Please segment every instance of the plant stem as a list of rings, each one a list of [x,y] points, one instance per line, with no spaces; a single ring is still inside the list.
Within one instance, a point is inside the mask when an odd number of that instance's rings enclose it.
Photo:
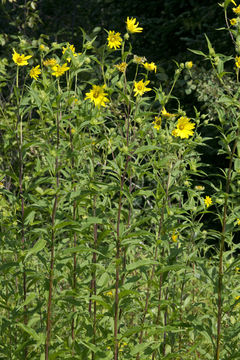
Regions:
[[[223,299],[222,301],[223,283],[223,256],[225,237],[226,226],[227,216],[227,212],[228,198],[230,187],[232,171],[233,159],[233,157],[237,147],[237,138],[239,134],[239,128],[236,133],[236,137],[231,154],[231,158],[230,158],[228,171],[226,185],[225,200],[224,204],[223,219],[220,246],[219,262],[218,279],[218,300],[217,304],[218,308],[217,317],[217,331],[216,350],[215,360],[220,360],[220,349],[221,331],[222,311]]]
[[[119,290],[119,283],[120,275],[119,276],[120,269],[120,263],[119,265],[121,249],[120,248],[120,220],[122,204],[122,194],[123,186],[125,181],[126,173],[130,157],[128,154],[125,165],[125,168],[121,177],[120,188],[120,192],[118,206],[117,222],[116,231],[116,255],[115,259],[116,263],[115,274],[115,303],[114,324],[114,360],[118,360],[118,341],[117,337],[118,333],[118,329],[119,309],[119,298],[118,294]]]
[[[52,227],[51,238],[51,258],[50,262],[49,285],[49,292],[47,308],[47,318],[46,331],[45,354],[45,360],[48,360],[49,356],[49,349],[51,337],[51,330],[52,326],[51,321],[52,299],[53,287],[54,272],[55,250],[55,231],[54,227],[58,201],[57,189],[59,188],[59,184],[58,157],[58,152],[55,159],[56,186],[56,191],[53,208],[52,212],[51,223]],[[57,152],[59,148],[60,133],[59,130],[60,125],[60,121],[59,117],[61,117],[61,113],[57,112],[56,126],[57,128]]]
[[[151,271],[150,280],[148,284],[146,297],[145,301],[145,305],[141,322],[142,326],[144,326],[146,315],[148,311],[149,300],[150,294],[150,289],[152,280],[155,273],[155,266],[154,264]],[[154,261],[156,261],[158,253],[158,241],[160,238],[164,216],[164,211],[165,207],[163,203],[160,219],[159,221],[158,234],[157,241],[155,250]],[[170,163],[169,168],[168,177],[166,187],[166,192],[165,201],[167,201],[168,197],[169,188],[172,169],[172,163]],[[159,286],[160,284],[159,291],[159,299],[161,299],[162,285],[161,275],[160,274],[160,279]],[[139,338],[139,344],[141,344],[143,339],[143,330],[141,330]],[[140,360],[140,353],[138,353],[136,357],[136,360]],[[154,351],[152,358],[154,360],[155,355]],[[159,305],[158,311],[160,312],[160,307]]]

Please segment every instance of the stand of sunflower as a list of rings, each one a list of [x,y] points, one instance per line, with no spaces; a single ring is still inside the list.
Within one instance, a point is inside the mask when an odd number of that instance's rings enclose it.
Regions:
[[[238,107],[237,94],[227,92],[224,82],[223,63],[230,59],[215,53],[209,41],[209,55],[198,52],[211,60],[223,90],[222,98],[216,103],[219,125],[208,124],[194,106],[189,115],[174,94],[175,85],[183,74],[191,74],[195,66],[191,61],[177,64],[173,79],[166,84],[159,81],[160,66],[141,54],[134,54],[133,39],[145,30],[135,18],[127,17],[125,34],[112,30],[107,31],[105,44],[97,46],[97,29],[89,36],[82,31],[83,43],[77,45],[37,42],[15,44],[9,66],[15,86],[7,85],[4,90],[7,95],[1,113],[2,160],[0,164],[1,260],[1,274],[0,303],[1,308],[0,357],[15,360],[34,360],[69,359],[74,360],[131,359],[205,359],[236,358],[239,341],[237,316],[239,259],[234,256],[237,246],[232,239],[239,226],[240,211],[235,196],[238,183]],[[219,152],[228,157],[229,165],[217,184],[208,177],[201,162],[201,149],[211,145],[211,137],[205,138],[199,133],[214,126],[219,132]],[[212,216],[222,225],[222,232],[208,227],[207,216]],[[216,249],[209,242],[220,238],[220,247]],[[232,296],[228,304],[222,300]],[[239,65],[236,57],[237,79]]]

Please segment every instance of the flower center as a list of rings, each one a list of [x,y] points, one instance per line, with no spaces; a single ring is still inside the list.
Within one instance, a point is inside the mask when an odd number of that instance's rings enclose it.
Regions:
[[[179,125],[179,130],[184,130],[184,125]]]
[[[22,63],[23,61],[22,57],[20,55],[18,58],[17,56],[17,60],[16,58],[17,63]]]
[[[96,98],[98,98],[100,93],[99,94],[99,90],[95,90],[93,93],[93,97]]]

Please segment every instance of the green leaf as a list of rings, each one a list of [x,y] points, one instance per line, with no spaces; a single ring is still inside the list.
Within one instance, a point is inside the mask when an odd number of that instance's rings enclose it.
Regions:
[[[200,55],[206,57],[208,56],[206,55],[202,52],[202,51],[190,49],[187,49],[190,51],[195,54]]]
[[[27,296],[26,300],[17,308],[17,311],[24,307],[26,305],[27,305],[36,298],[36,294],[35,293],[31,293],[31,294]]]
[[[19,323],[15,324],[21,328],[31,336],[34,340],[39,341],[40,339],[39,335],[35,332],[35,330],[26,325],[25,325],[21,323]]]
[[[152,145],[144,145],[146,146],[142,146],[138,148],[135,152],[135,154],[137,154],[145,152],[157,150],[161,150],[162,149],[158,146]]]
[[[126,269],[127,271],[131,271],[143,266],[157,265],[160,264],[156,261],[152,260],[140,260],[138,261],[137,261],[127,265]]]
[[[34,245],[32,249],[28,250],[26,256],[25,261],[30,255],[35,254],[42,250],[45,246],[46,245],[46,241],[43,239],[41,239],[37,241],[35,245]]]

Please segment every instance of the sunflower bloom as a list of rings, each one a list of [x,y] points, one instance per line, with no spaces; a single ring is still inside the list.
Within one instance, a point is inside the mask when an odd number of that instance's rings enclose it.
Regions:
[[[28,65],[28,61],[26,61],[32,57],[31,55],[26,56],[23,54],[21,55],[16,52],[15,49],[13,49],[14,53],[13,51],[12,58],[13,60],[17,66],[23,66]]]
[[[230,23],[233,27],[234,26],[237,24],[237,18],[233,18],[231,20],[230,18]]]
[[[177,242],[178,237],[178,233],[174,232],[176,231],[174,230],[171,237],[173,242]]]
[[[240,68],[240,56],[236,56],[235,60],[235,64],[237,68]]]
[[[206,196],[204,200],[205,205],[207,208],[212,205],[212,201],[211,197],[207,196]]]
[[[192,68],[193,64],[193,62],[191,61],[187,61],[185,64],[186,69],[190,69],[189,70]]]
[[[30,77],[36,80],[37,80],[37,79],[41,73],[41,70],[39,69],[40,65],[36,65],[38,66],[34,67],[31,69],[29,75],[30,73]]]
[[[139,22],[136,22],[136,18],[131,18],[127,17],[127,21],[126,22],[127,26],[126,27],[128,32],[131,33],[138,33],[142,32],[143,28],[139,27],[138,28]]]
[[[176,137],[180,137],[181,139],[186,138],[193,135],[193,130],[195,126],[195,124],[190,122],[190,119],[184,116],[183,116],[178,119],[177,128],[172,131],[172,135]]]
[[[57,65],[57,60],[54,58],[49,58],[51,59],[46,59],[48,60],[43,61],[43,65],[45,66],[49,66],[52,67]]]
[[[109,99],[105,96],[108,94],[104,92],[105,85],[101,86],[95,85],[93,85],[92,89],[87,93],[86,94],[85,100],[89,99],[90,100],[93,102],[94,102],[95,106],[99,107],[104,106],[105,108],[106,104],[104,103],[109,102]]]
[[[69,50],[73,53],[74,56],[78,56],[77,55],[75,52],[75,46],[74,45],[70,45],[68,42],[67,47],[63,47],[62,50],[62,54],[65,54],[66,51]]]
[[[123,62],[114,66],[121,72],[124,73],[125,72],[127,67],[127,63],[125,62]]]
[[[121,36],[120,36],[121,34],[119,32],[115,33],[115,31],[109,31],[107,41],[108,39],[108,45],[110,48],[114,48],[115,50],[119,48],[121,46],[122,40]]]
[[[66,52],[67,51],[71,53],[72,55],[72,56],[76,57],[77,55],[75,51],[75,47],[74,45],[70,45],[68,42],[67,47],[63,47],[62,50],[62,52],[63,56]],[[71,57],[68,57],[66,58],[69,63],[71,61]]]
[[[151,90],[151,88],[147,88],[146,86],[148,85],[150,81],[148,80],[144,82],[145,81],[141,80],[138,82],[134,81],[134,92],[135,92],[134,96],[140,95],[141,96],[146,92]]]
[[[53,74],[56,78],[61,76],[62,75],[68,70],[69,70],[69,67],[67,67],[67,63],[65,63],[61,66],[58,64],[56,64],[56,65],[52,67],[53,73],[52,71],[52,76]]]
[[[146,70],[151,71],[155,71],[155,74],[157,69],[157,68],[154,62],[149,63],[145,62],[147,63],[144,63],[144,66]]]
[[[175,115],[176,114],[172,114],[166,111],[165,107],[163,107],[161,111],[161,115],[166,118],[174,117]]]
[[[239,5],[235,8],[233,8],[233,12],[237,15],[240,15],[240,5]]]
[[[162,121],[161,117],[157,117],[156,115],[154,122],[151,123],[154,124],[154,128],[158,130],[160,130],[161,126],[161,121]]]

